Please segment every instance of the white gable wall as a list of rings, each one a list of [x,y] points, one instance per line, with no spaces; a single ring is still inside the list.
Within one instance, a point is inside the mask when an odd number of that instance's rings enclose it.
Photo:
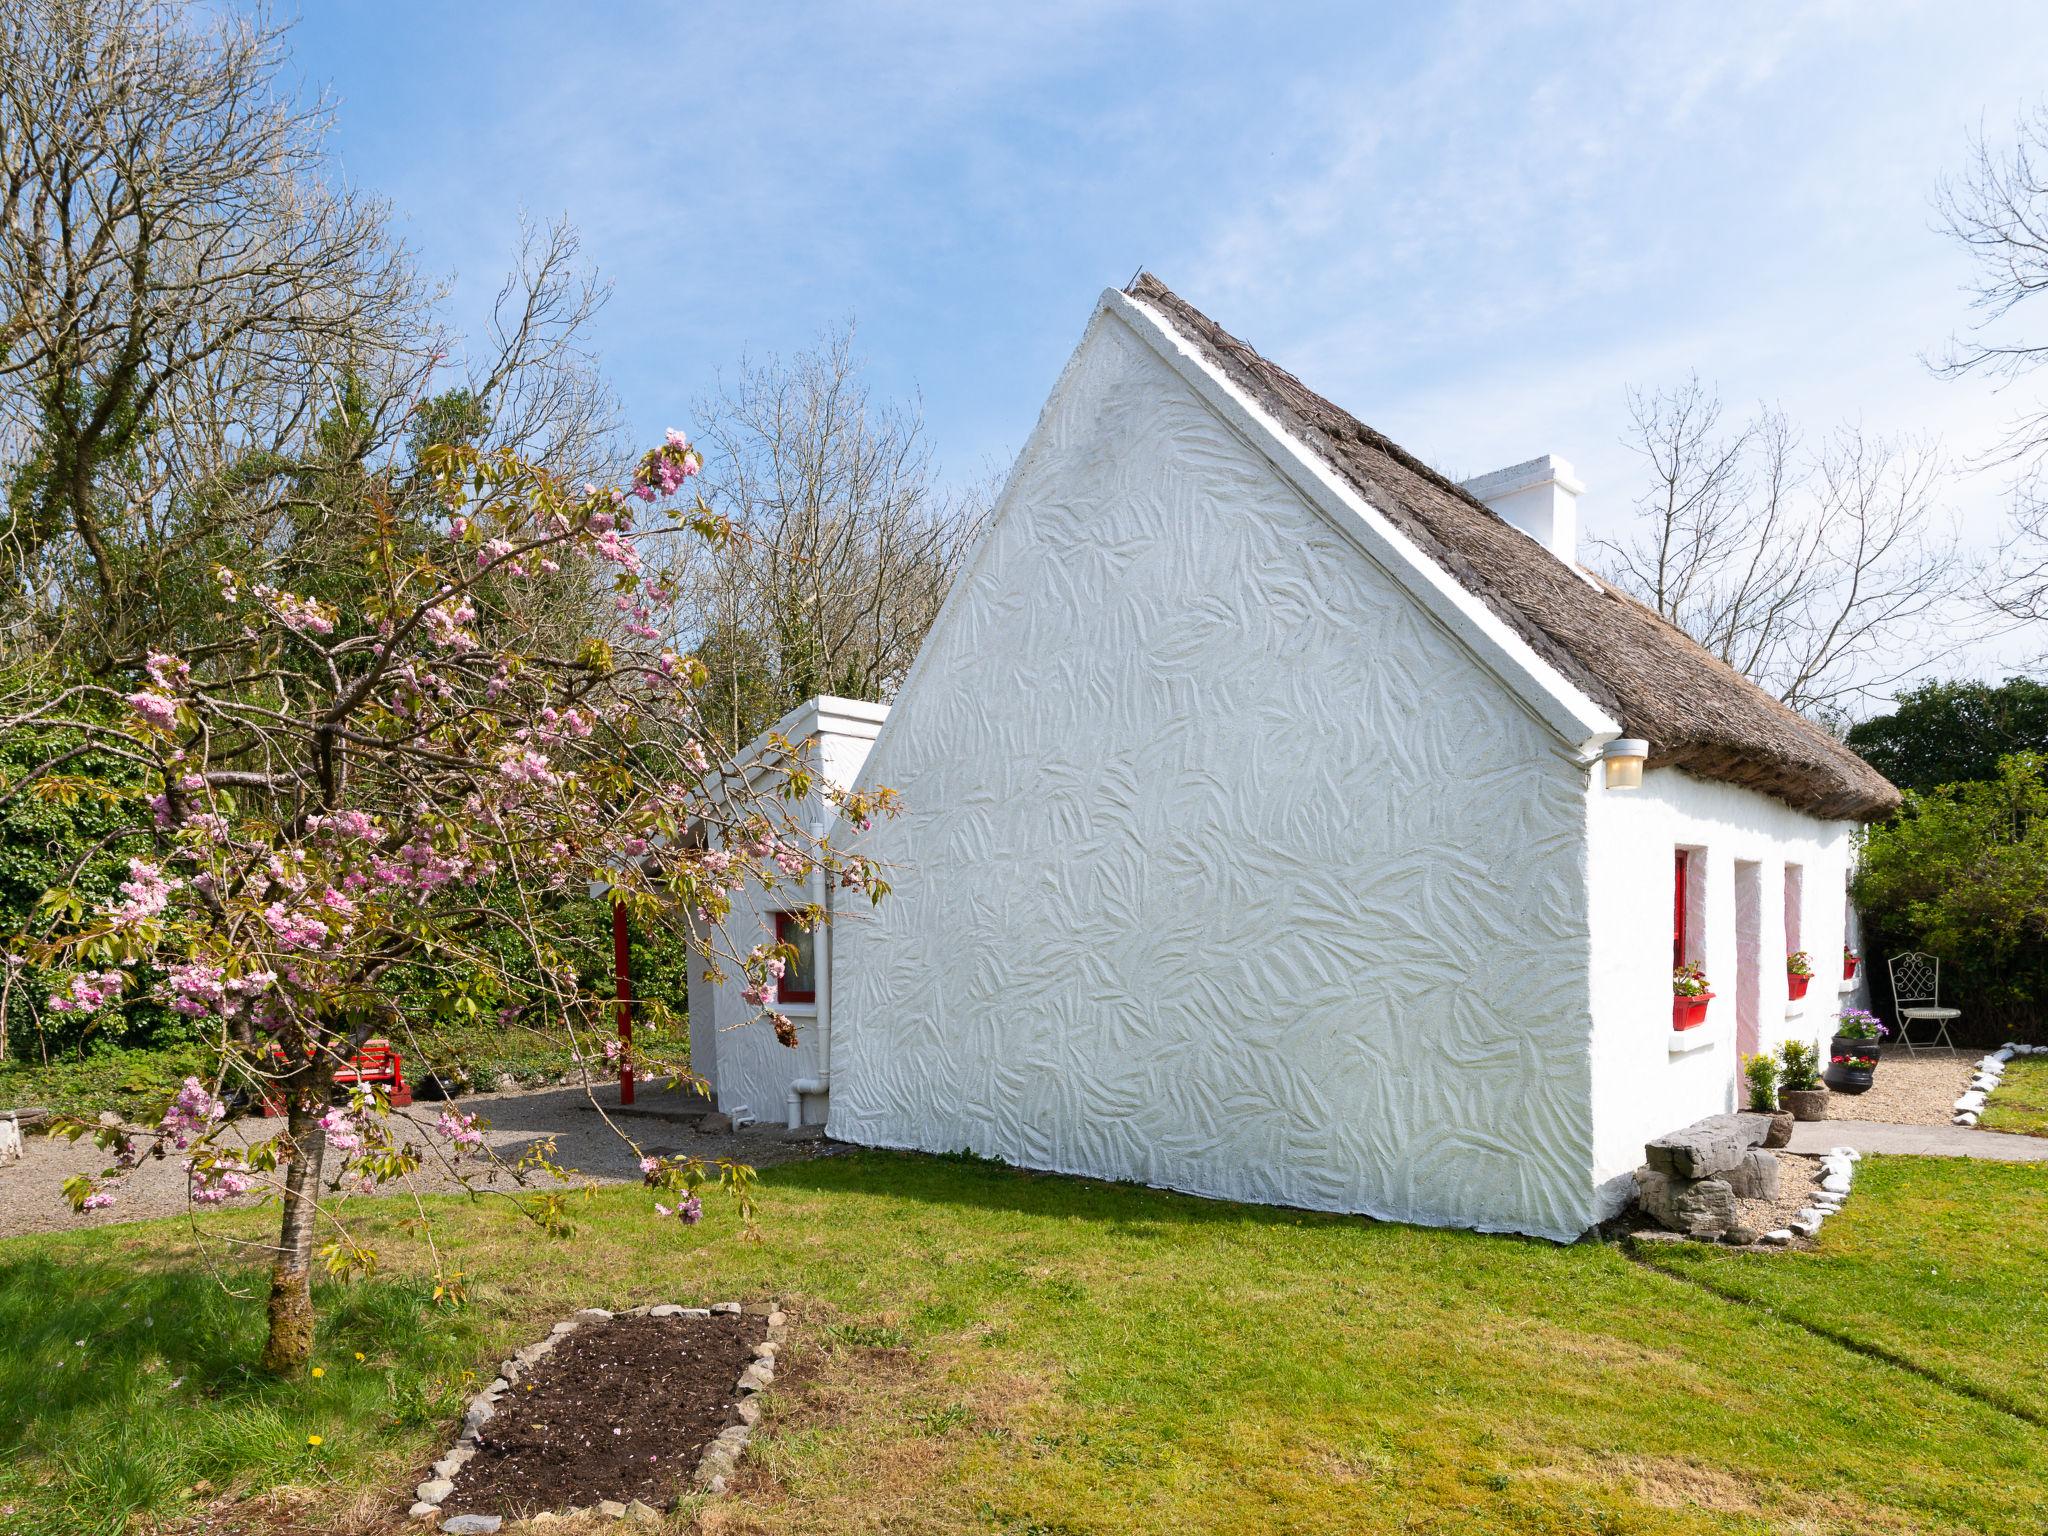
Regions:
[[[1474,656],[1226,422],[1227,418],[1106,305],[1056,388],[969,575],[954,591],[862,777],[902,792],[908,812],[876,827],[867,846],[893,866],[894,896],[835,932],[832,1134],[861,1143],[980,1152],[1028,1165],[1242,1198],[1569,1238],[1594,1220],[1584,767]]]
[[[1770,1051],[1790,1037],[1816,1041],[1825,1049],[1841,999],[1839,964],[1853,823],[1824,821],[1759,793],[1666,768],[1648,771],[1639,790],[1608,793],[1595,786],[1590,804],[1596,1176],[1609,1211],[1631,1194],[1629,1175],[1642,1162],[1645,1140],[1747,1102],[1737,1076],[1738,944],[1748,943],[1758,958],[1758,1045]],[[1704,967],[1715,997],[1704,1024],[1679,1034],[1670,1028],[1670,981],[1674,920],[1674,854],[1680,846],[1704,851],[1703,906],[1694,909]],[[1785,977],[1785,865],[1800,866],[1799,947],[1810,953],[1816,973],[1805,999],[1790,1002]],[[1737,863],[1756,864],[1755,936],[1738,920]]]

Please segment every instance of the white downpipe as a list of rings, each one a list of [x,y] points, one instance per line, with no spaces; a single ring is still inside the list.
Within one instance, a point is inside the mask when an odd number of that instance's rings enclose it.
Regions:
[[[786,1101],[786,1127],[792,1134],[802,1128],[802,1096],[806,1094],[829,1095],[831,1074],[830,1035],[830,913],[832,902],[832,885],[819,873],[813,872],[821,887],[822,905],[826,908],[828,920],[814,931],[814,971],[817,1014],[816,1033],[818,1076],[794,1080],[790,1085]],[[816,824],[811,828],[813,837],[822,841],[825,828]]]

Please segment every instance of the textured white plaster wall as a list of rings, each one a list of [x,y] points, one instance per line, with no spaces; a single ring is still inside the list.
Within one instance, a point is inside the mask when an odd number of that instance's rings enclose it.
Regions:
[[[1239,1198],[1569,1238],[1593,1221],[1583,772],[1532,717],[1112,314],[1098,314],[1015,470],[992,530],[931,636],[862,777],[902,791],[907,814],[877,826],[867,845],[894,866],[895,896],[837,936],[831,1132],[859,1143],[980,1152],[1028,1165]]]
[[[1667,769],[1649,771],[1640,790],[1609,793],[1594,782],[1590,804],[1593,1034],[1596,1167],[1604,1208],[1618,1209],[1645,1140],[1740,1105],[1736,1040],[1736,862],[1759,864],[1759,1045],[1770,1050],[1791,1037],[1826,1042],[1837,1006],[1845,888],[1853,825],[1805,815],[1767,796]],[[1670,1027],[1673,853],[1678,846],[1704,848],[1704,908],[1697,945],[1716,997],[1705,1024],[1679,1036]],[[1783,969],[1784,864],[1802,865],[1801,946],[1813,956],[1816,976],[1805,1000],[1790,1002]]]

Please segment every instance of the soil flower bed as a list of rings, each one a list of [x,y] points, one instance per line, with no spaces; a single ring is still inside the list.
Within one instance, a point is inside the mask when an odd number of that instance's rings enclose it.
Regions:
[[[759,1414],[745,1398],[753,1388],[747,1377],[769,1332],[769,1319],[727,1304],[714,1311],[668,1307],[620,1315],[579,1314],[575,1328],[557,1333],[546,1353],[527,1362],[496,1401],[495,1412],[476,1425],[471,1454],[456,1471],[440,1512],[518,1517],[586,1510],[615,1514],[634,1501],[660,1509],[690,1490],[708,1449]]]

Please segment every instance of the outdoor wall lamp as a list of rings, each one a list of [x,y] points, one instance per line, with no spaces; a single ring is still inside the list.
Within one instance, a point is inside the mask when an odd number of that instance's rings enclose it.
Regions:
[[[1603,752],[1605,787],[1610,790],[1635,789],[1641,787],[1649,746],[1646,740],[1631,738],[1618,738],[1606,743]]]

